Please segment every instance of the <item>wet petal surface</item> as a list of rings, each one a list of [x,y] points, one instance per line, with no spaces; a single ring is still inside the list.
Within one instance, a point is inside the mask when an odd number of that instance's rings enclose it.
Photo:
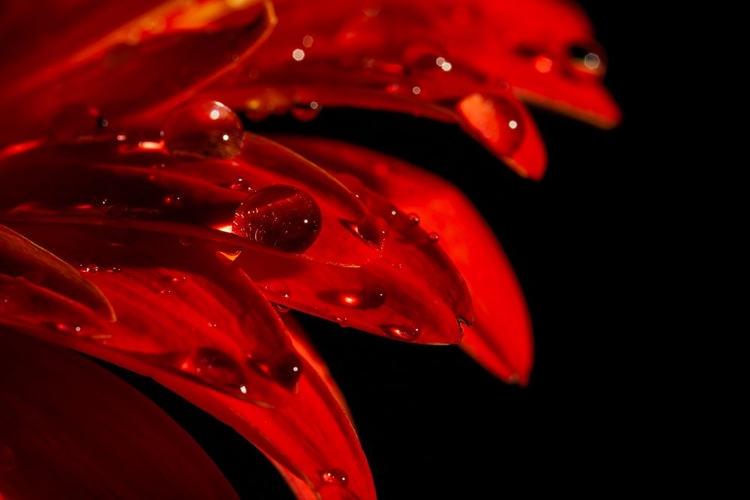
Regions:
[[[524,297],[514,272],[499,242],[470,201],[456,188],[443,179],[402,161],[377,152],[331,140],[305,137],[279,136],[276,139],[294,148],[328,169],[343,181],[367,187],[379,195],[386,197],[402,209],[419,214],[420,222],[426,229],[434,231],[446,252],[465,279],[472,296],[476,318],[470,328],[465,328],[461,346],[489,371],[505,381],[523,384],[527,384],[533,361],[532,329]]]

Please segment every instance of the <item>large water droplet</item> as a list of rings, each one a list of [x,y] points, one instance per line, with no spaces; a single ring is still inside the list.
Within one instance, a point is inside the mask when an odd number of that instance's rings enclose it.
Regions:
[[[53,140],[62,141],[78,139],[95,135],[103,131],[107,124],[107,122],[101,115],[97,109],[88,105],[75,103],[66,105],[59,110],[55,115],[50,125],[50,134]]]
[[[381,217],[373,215],[370,215],[366,217],[358,224],[357,229],[358,234],[368,243],[381,248],[389,233],[389,224]]]
[[[420,327],[416,326],[398,325],[383,325],[382,328],[385,333],[393,338],[406,341],[414,341],[418,339],[421,333]]]
[[[179,361],[178,368],[184,373],[200,380],[208,385],[224,390],[229,389],[243,393],[242,389],[245,385],[245,378],[239,366],[232,357],[223,352],[213,348],[199,348],[192,351]]]
[[[255,364],[259,368],[269,377],[288,390],[294,391],[297,383],[302,374],[303,363],[300,357],[296,353],[287,351],[282,352],[263,362],[256,362],[250,358],[250,362]]]
[[[317,239],[322,223],[321,210],[315,200],[306,193],[294,187],[285,185],[274,185],[256,191],[245,199],[236,210],[232,225],[233,233],[247,238],[255,242],[287,252],[303,252]]]
[[[484,138],[499,153],[506,156],[513,155],[523,139],[525,132],[525,122],[521,113],[515,104],[499,96],[488,97],[475,93],[465,98],[457,104],[457,109],[464,118],[469,126]]]
[[[235,157],[242,149],[244,137],[244,131],[241,120],[231,109],[219,102],[210,100],[194,100],[180,106],[171,112],[164,125],[163,130],[164,141],[167,149],[171,154],[190,158],[203,159],[208,158],[229,159]]]

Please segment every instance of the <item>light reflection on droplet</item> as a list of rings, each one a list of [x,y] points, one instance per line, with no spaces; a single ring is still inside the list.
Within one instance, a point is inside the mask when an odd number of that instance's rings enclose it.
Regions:
[[[292,56],[295,61],[301,61],[305,58],[305,54],[304,50],[298,48],[294,50],[293,49]]]

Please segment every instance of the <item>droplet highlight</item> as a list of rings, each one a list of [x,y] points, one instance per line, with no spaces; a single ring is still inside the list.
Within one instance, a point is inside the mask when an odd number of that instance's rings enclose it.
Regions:
[[[331,468],[321,472],[321,478],[325,483],[340,486],[346,488],[349,482],[349,478],[347,473],[345,470],[338,468]]]
[[[244,130],[241,120],[230,108],[219,102],[211,100],[195,100],[182,105],[172,111],[165,122],[163,129],[163,139],[167,150],[173,155],[187,158],[200,159],[231,159],[238,155],[242,148],[244,139]]]
[[[322,214],[317,202],[308,194],[292,186],[284,185],[273,185],[254,192],[245,199],[236,210],[232,225],[232,233],[243,236],[254,242],[286,252],[301,253],[311,246],[318,237],[322,223]]]
[[[384,287],[377,284],[365,286],[361,291],[355,292],[343,292],[339,294],[339,301],[343,306],[355,309],[372,309],[382,306],[386,301],[386,291]]]
[[[417,340],[421,334],[420,327],[416,326],[396,325],[385,325],[381,327],[387,335],[395,339],[411,342]]]

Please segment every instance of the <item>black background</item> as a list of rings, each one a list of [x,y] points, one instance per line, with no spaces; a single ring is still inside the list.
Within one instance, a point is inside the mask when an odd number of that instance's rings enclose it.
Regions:
[[[646,284],[640,294],[632,295],[633,284],[641,279],[638,258],[648,238],[636,215],[647,200],[643,167],[631,159],[638,153],[643,113],[627,82],[636,73],[630,54],[632,27],[623,21],[616,2],[581,1],[610,60],[605,83],[624,111],[624,121],[617,129],[606,131],[532,108],[549,154],[548,172],[540,183],[520,178],[455,127],[399,115],[326,109],[311,124],[269,123],[257,129],[291,126],[302,132],[323,134],[378,148],[440,173],[464,190],[491,224],[515,268],[528,300],[535,332],[535,365],[528,388],[509,386],[492,377],[457,348],[412,345],[380,338],[313,318],[302,319],[349,402],[380,498],[384,500],[445,498],[492,499],[550,489],[559,493],[605,492],[651,474],[647,459],[632,463],[627,454],[638,448],[641,409],[632,403],[630,387],[648,380],[644,361],[630,355],[644,340],[637,323],[643,311],[652,308]],[[195,437],[223,471],[243,499],[293,499],[277,472],[256,449],[233,431],[162,388],[137,377],[126,378],[152,397]],[[432,143],[451,144],[436,154]]]

